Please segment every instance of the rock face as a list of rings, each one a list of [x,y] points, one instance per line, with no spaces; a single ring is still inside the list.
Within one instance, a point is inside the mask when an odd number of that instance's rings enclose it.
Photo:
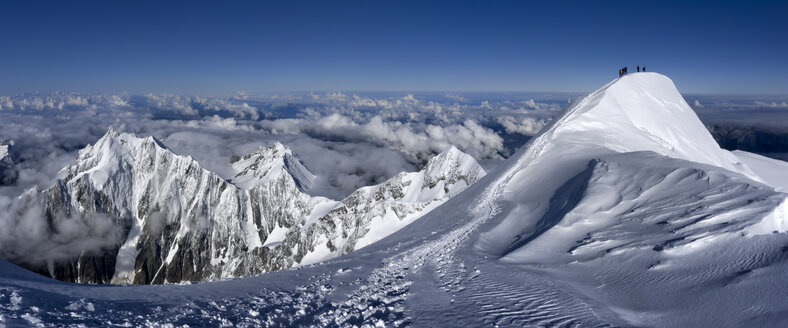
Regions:
[[[109,215],[122,232],[118,243],[78,257],[37,266],[19,263],[33,270],[60,280],[88,283],[127,283],[142,284],[219,279],[272,271],[315,262],[350,252],[384,237],[416,219],[482,177],[485,173],[471,157],[453,148],[433,158],[421,172],[402,173],[379,185],[362,188],[340,202],[304,193],[315,178],[290,150],[278,143],[234,160],[231,164],[237,175],[230,182],[203,168],[192,157],[176,155],[154,137],[140,138],[111,129],[100,140],[80,151],[76,161],[65,169],[66,177],[41,193],[48,221],[78,219],[87,214]]]

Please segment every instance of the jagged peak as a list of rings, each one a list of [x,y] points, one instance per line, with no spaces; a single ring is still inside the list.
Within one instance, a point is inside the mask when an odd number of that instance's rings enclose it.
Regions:
[[[114,138],[119,136],[119,133],[117,129],[113,126],[109,126],[106,133],[105,134],[102,138]]]
[[[290,154],[292,154],[292,152],[288,147],[284,146],[281,142],[277,141],[275,141],[272,145],[268,147],[280,152]]]
[[[93,144],[81,149],[76,160],[61,170],[66,172],[65,181],[77,179],[88,173],[96,185],[103,185],[107,180],[108,175],[113,172],[123,163],[130,165],[143,158],[138,158],[140,153],[144,153],[154,157],[157,152],[164,152],[173,158],[182,158],[189,161],[194,161],[190,156],[182,156],[174,153],[155,137],[149,136],[141,138],[132,133],[120,132],[111,126],[104,135]]]
[[[463,152],[453,145],[450,146],[450,147],[429,160],[423,171],[425,172],[426,176],[435,178],[440,177],[447,177],[451,175],[464,175],[476,171],[482,175],[485,175],[484,171],[475,159],[471,156]]]
[[[160,148],[170,150],[159,139],[153,136],[139,137],[135,134],[130,132],[120,132],[114,127],[110,126],[105,134],[94,144],[94,148],[99,145],[119,143],[124,146],[133,148],[142,145],[152,144]],[[91,148],[90,146],[85,148]]]
[[[259,147],[253,152],[242,157],[237,161],[233,162],[232,166],[236,173],[231,182],[244,189],[250,189],[261,184],[263,184],[279,178],[283,174],[288,174],[300,189],[304,191],[310,188],[315,177],[302,163],[292,151],[292,150],[278,141],[270,145],[263,147]]]

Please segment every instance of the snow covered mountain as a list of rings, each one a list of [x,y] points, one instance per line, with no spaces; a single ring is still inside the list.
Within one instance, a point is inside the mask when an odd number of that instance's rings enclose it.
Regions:
[[[12,151],[14,145],[13,141],[8,140],[6,141],[0,142],[0,185],[10,185],[15,181],[17,177],[17,173],[14,168],[15,160]]]
[[[788,304],[784,301],[788,286],[788,212],[785,193],[779,187],[788,179],[782,162],[734,154],[719,148],[667,77],[653,73],[634,73],[612,81],[573,106],[501,166],[427,214],[385,238],[346,255],[317,264],[234,280],[183,286],[102,287],[56,284],[0,262],[0,314],[10,324],[40,322],[148,325],[327,326],[552,326],[777,327],[788,325]]]
[[[140,284],[218,279],[272,271],[322,260],[351,251],[375,241],[411,222],[478,179],[484,173],[473,159],[453,148],[432,160],[423,172],[401,174],[379,186],[369,187],[340,202],[320,197],[312,197],[302,191],[311,185],[314,177],[289,149],[278,143],[237,159],[232,165],[236,173],[232,181],[227,181],[204,169],[192,158],[175,154],[153,137],[140,138],[110,129],[104,137],[81,151],[76,161],[65,169],[65,178],[45,192],[47,220],[80,220],[83,213],[107,213],[122,230],[120,245],[104,247],[99,254],[83,254],[79,257],[36,267],[36,271],[65,281]],[[407,199],[397,193],[407,191]]]
[[[279,142],[275,142],[273,146],[258,149],[256,152],[249,154],[233,162],[232,166],[236,173],[231,182],[241,188],[248,190],[260,185],[267,184],[279,178],[284,174],[289,174],[300,190],[308,190],[311,186],[315,177],[300,161],[291,151]]]

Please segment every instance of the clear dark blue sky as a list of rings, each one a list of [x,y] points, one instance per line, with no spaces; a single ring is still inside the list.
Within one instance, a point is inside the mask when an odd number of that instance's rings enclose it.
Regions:
[[[183,93],[214,94],[322,90],[463,91],[591,91],[616,76],[618,67],[628,65],[633,72],[637,63],[670,76],[684,93],[788,94],[788,2],[654,1],[577,2],[477,1],[351,1],[252,1],[181,2],[159,1],[8,1],[0,2],[0,94],[55,91],[97,93]]]

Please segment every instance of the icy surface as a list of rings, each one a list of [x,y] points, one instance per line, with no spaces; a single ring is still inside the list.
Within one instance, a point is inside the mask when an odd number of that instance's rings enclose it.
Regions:
[[[788,237],[785,232],[786,194],[762,182],[756,173],[778,171],[783,163],[764,161],[750,169],[732,154],[717,148],[668,78],[654,73],[635,73],[616,80],[586,97],[502,166],[422,217],[387,237],[351,253],[321,263],[234,280],[187,285],[127,286],[77,285],[52,281],[0,260],[0,314],[7,325],[26,325],[35,320],[61,324],[155,326],[376,326],[569,326],[592,327],[631,326],[702,327],[788,326],[788,274]],[[762,181],[773,181],[766,173]]]

